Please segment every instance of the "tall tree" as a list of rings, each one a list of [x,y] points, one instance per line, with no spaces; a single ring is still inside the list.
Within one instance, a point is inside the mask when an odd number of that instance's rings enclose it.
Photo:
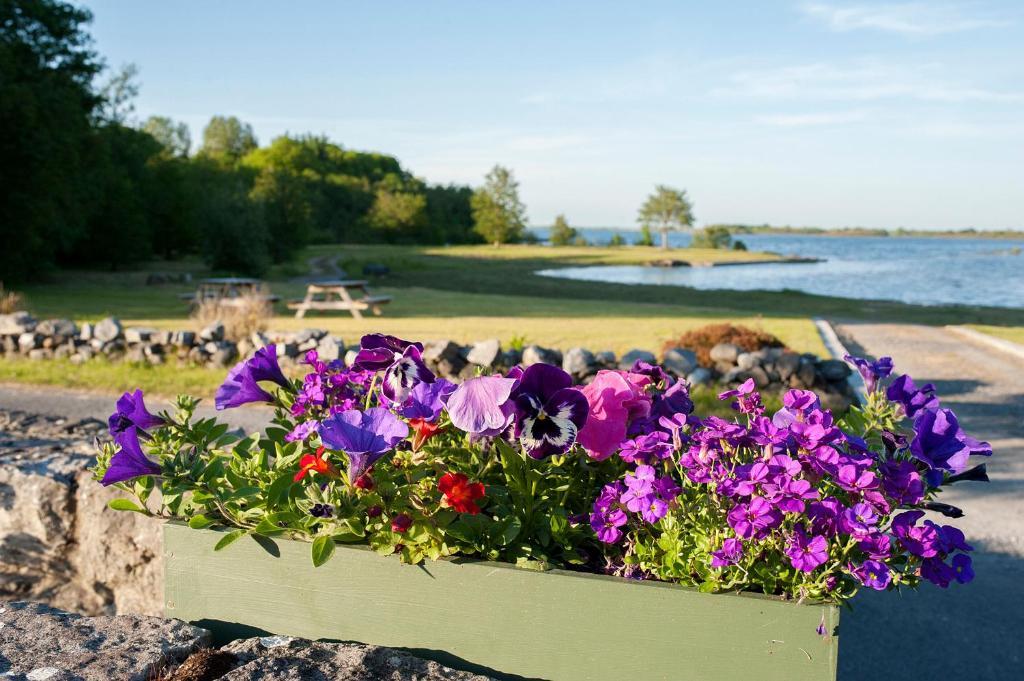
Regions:
[[[550,232],[549,239],[552,246],[565,246],[574,242],[579,235],[577,230],[571,227],[568,223],[564,215],[561,214],[556,217]]]
[[[654,193],[649,196],[639,211],[638,220],[644,228],[658,230],[661,235],[661,248],[669,249],[668,234],[670,230],[685,230],[690,228],[693,222],[692,205],[688,198],[685,190],[677,190],[664,185],[657,185]]]
[[[213,116],[203,131],[203,144],[200,152],[207,157],[234,163],[258,147],[251,125],[244,123],[234,116]]]
[[[486,176],[484,186],[475,191],[471,200],[471,205],[475,224],[474,229],[488,242],[496,245],[521,241],[526,230],[526,220],[525,207],[519,198],[518,185],[514,178],[512,171],[497,164]]]
[[[92,80],[101,67],[84,26],[92,17],[88,11],[58,0],[3,0],[0,4],[0,186],[0,270],[8,284],[38,276],[52,266],[56,253],[71,248],[83,229],[81,203],[89,193],[88,183],[82,178],[88,169],[83,157],[90,143],[90,118],[101,100],[91,89]]]
[[[188,127],[185,123],[177,123],[168,117],[160,116],[150,116],[142,126],[142,130],[155,138],[157,142],[161,144],[167,154],[174,157],[184,158],[188,156],[191,145],[191,136]]]
[[[101,104],[96,113],[98,122],[102,124],[110,124],[127,125],[131,123],[135,111],[134,100],[138,95],[140,87],[137,80],[138,76],[138,67],[134,64],[129,63],[124,65],[112,74],[100,90]]]

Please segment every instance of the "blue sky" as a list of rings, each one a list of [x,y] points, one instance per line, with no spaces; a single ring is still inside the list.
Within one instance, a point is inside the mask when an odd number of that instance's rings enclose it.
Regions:
[[[1024,227],[1024,2],[641,2],[392,3],[96,0],[90,3],[97,49],[113,67],[132,61],[141,69],[137,116],[167,115],[190,124],[195,144],[211,114],[234,114],[252,124],[262,144],[283,133],[320,132],[349,148],[387,152],[427,181],[477,184],[495,162],[514,168],[532,224],[548,224],[558,212],[577,225],[633,225],[637,208],[657,182],[688,189],[699,224],[722,222],[921,228]]]

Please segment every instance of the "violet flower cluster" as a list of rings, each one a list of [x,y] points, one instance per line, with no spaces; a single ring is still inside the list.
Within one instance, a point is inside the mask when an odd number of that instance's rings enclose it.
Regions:
[[[314,350],[305,356],[306,375],[290,381],[278,366],[276,348],[268,346],[234,367],[215,397],[218,410],[260,401],[275,404],[283,438],[250,443],[280,472],[264,492],[267,477],[246,483],[245,455],[225,481],[257,496],[232,515],[229,493],[208,511],[258,534],[261,527],[287,528],[304,537],[346,537],[413,561],[463,553],[512,560],[557,560],[567,566],[692,585],[706,591],[743,589],[796,598],[846,599],[862,587],[883,590],[929,581],[942,587],[972,580],[971,547],[961,532],[928,511],[955,517],[962,512],[934,499],[944,484],[985,479],[984,466],[971,468],[972,457],[991,455],[990,446],[965,434],[952,410],[941,407],[932,385],[917,386],[909,376],[894,376],[891,358],[870,361],[849,357],[869,389],[867,404],[839,421],[811,391],[791,390],[782,395],[782,407],[770,413],[751,380],[721,394],[736,417],[696,416],[688,385],[655,366],[640,361],[629,371],[603,371],[581,388],[561,368],[542,364],[468,378],[458,385],[432,375],[422,358],[422,345],[382,334],[365,335],[353,365],[321,361]],[[150,445],[150,432],[172,424],[148,412],[139,391],[123,396],[109,422],[115,445],[101,475],[105,485],[156,475],[172,481],[171,496],[190,485],[204,485],[202,498],[219,498],[208,482],[223,472],[223,459],[208,457],[214,472],[198,475],[194,455]],[[262,507],[274,523],[245,525]],[[187,435],[188,423],[172,425]],[[473,524],[459,518],[476,514]]]

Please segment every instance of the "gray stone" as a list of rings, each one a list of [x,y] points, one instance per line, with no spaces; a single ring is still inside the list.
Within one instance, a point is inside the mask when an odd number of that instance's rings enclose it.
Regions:
[[[295,333],[292,339],[295,343],[301,345],[317,338],[316,329],[308,329],[303,329]]]
[[[497,338],[478,341],[472,345],[466,356],[466,360],[471,364],[487,368],[492,368],[496,366],[501,362],[502,354],[501,343]]]
[[[354,349],[351,349],[345,352],[344,362],[346,366],[351,366],[354,362],[358,354],[358,350]]]
[[[611,368],[617,366],[617,357],[615,353],[611,351],[602,351],[595,354],[595,361],[600,365],[604,367]]]
[[[78,329],[76,325],[72,320],[58,318],[45,320],[39,323],[36,327],[36,332],[45,336],[54,336],[69,337],[77,335]]]
[[[153,336],[157,332],[156,329],[145,327],[129,327],[124,330],[125,341],[130,344],[148,342]]]
[[[548,364],[558,366],[562,366],[562,355],[559,351],[542,347],[534,344],[523,347],[521,364],[525,367],[540,363]]]
[[[664,353],[662,362],[662,366],[668,371],[678,376],[687,376],[694,371],[698,367],[698,363],[696,353],[692,350],[681,348],[673,348]]]
[[[712,372],[708,369],[703,367],[698,367],[686,376],[686,381],[692,385],[708,385],[711,383],[713,376]]]
[[[171,344],[172,332],[168,330],[156,330],[150,337],[150,342],[155,344],[164,345]]]
[[[390,681],[489,681],[490,677],[448,668],[436,662],[422,659],[400,650],[353,643],[334,643],[275,636],[234,641],[221,650],[235,657],[235,668],[218,678],[225,681],[299,681],[308,679],[367,680],[386,679]]]
[[[54,351],[47,348],[37,348],[29,351],[28,354],[29,359],[34,360],[43,360],[52,359],[54,356]]]
[[[631,369],[637,361],[643,361],[654,365],[657,361],[655,354],[648,351],[639,349],[634,349],[625,353],[620,359],[618,365],[620,369],[627,370]]]
[[[258,349],[270,344],[271,341],[267,335],[258,331],[254,331],[250,336],[250,341],[253,346]]]
[[[8,314],[0,315],[0,335],[17,335],[34,330],[36,326],[36,321],[28,312],[22,311],[18,311]]]
[[[799,369],[800,363],[800,356],[795,353],[789,352],[783,352],[775,361],[775,368],[779,376],[782,381],[788,381],[791,376]]]
[[[851,368],[846,362],[835,359],[827,359],[818,363],[818,372],[827,382],[836,382],[845,380],[852,372]]]
[[[577,378],[583,377],[593,373],[597,365],[594,355],[587,349],[580,347],[574,347],[565,352],[563,358],[562,367],[564,371]]]
[[[208,350],[210,356],[209,363],[215,367],[227,367],[232,365],[238,357],[237,345],[229,341],[222,341],[218,343],[207,343],[203,348]],[[213,350],[208,348],[213,344]]]
[[[87,322],[82,324],[79,334],[79,339],[83,341],[88,341],[93,338],[94,330],[94,325]]]
[[[791,387],[802,388],[811,388],[814,384],[816,375],[814,362],[805,358],[801,358],[800,365],[796,372],[790,377],[789,381]]]
[[[33,332],[26,332],[19,335],[18,340],[18,348],[22,353],[26,353],[35,348],[42,346],[42,336]]]
[[[225,327],[223,323],[217,321],[208,325],[201,329],[198,335],[199,339],[204,342],[214,342],[223,340],[225,336]]]
[[[736,359],[736,364],[740,369],[749,370],[755,367],[762,365],[765,360],[765,356],[762,352],[758,351],[756,352],[748,352],[740,353]]]
[[[740,348],[734,344],[728,343],[719,343],[711,348],[709,354],[712,361],[718,363],[726,363],[735,364],[738,357],[741,352]]]
[[[105,343],[113,341],[120,337],[122,333],[122,326],[119,320],[113,317],[109,317],[102,320],[95,325],[92,334],[93,338],[100,341],[101,343]]]
[[[207,631],[180,621],[133,615],[90,617],[64,612],[41,604],[15,601],[0,604],[0,621],[5,625],[0,640],[0,671],[12,675],[23,674],[24,678],[59,679],[148,681],[158,677],[163,669],[186,658],[194,652],[209,645],[211,636]]]
[[[755,366],[748,370],[747,371],[748,377],[754,379],[756,387],[760,389],[763,389],[769,386],[771,382],[770,378],[763,368],[759,366]]]
[[[319,340],[316,348],[319,359],[326,362],[329,362],[341,359],[345,352],[345,345],[340,339],[332,335],[327,335]]]
[[[459,345],[448,339],[425,342],[422,357],[425,362],[435,364],[443,360],[447,360],[451,362],[462,359],[461,349]]]

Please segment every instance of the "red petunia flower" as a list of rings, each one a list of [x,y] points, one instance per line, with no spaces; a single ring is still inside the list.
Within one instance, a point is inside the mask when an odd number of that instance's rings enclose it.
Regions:
[[[315,454],[306,454],[300,460],[300,469],[294,477],[294,481],[297,482],[303,479],[307,473],[317,473],[330,477],[340,477],[338,469],[324,458],[325,448],[321,446],[316,450]]]
[[[400,513],[393,518],[391,524],[392,531],[398,533],[404,533],[413,525],[413,519],[408,515],[404,513]]]
[[[409,425],[412,429],[414,433],[412,445],[413,451],[419,451],[429,438],[439,432],[441,428],[437,422],[430,422],[422,418],[414,418],[409,420]]]
[[[452,508],[458,512],[472,514],[479,513],[480,509],[475,502],[485,495],[485,489],[483,484],[478,482],[470,483],[466,475],[459,473],[448,473],[441,477],[437,486],[444,496],[441,502],[443,506]]]

